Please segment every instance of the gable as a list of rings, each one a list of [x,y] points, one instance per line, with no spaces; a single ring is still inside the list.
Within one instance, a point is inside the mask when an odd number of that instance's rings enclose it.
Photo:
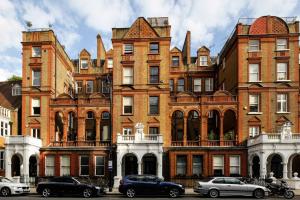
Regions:
[[[160,36],[157,33],[143,17],[139,17],[133,24],[125,35],[124,37],[125,39],[136,38],[155,38]]]
[[[159,120],[155,117],[151,118],[146,122],[149,124],[159,123]]]
[[[126,124],[133,123],[133,121],[128,117],[125,118],[124,117],[121,123],[124,124],[125,123]]]
[[[36,119],[31,119],[29,123],[31,125],[40,125],[40,122]]]
[[[259,123],[262,121],[257,117],[255,116],[253,117],[248,120],[248,123]]]
[[[283,124],[285,122],[290,121],[284,116],[279,116],[281,117],[277,118],[276,123],[281,124]]]
[[[91,56],[89,52],[85,49],[84,49],[80,52],[80,56]]]

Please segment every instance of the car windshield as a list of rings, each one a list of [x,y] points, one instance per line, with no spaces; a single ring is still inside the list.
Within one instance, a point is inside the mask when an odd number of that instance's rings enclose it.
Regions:
[[[0,178],[0,182],[11,183],[13,183],[13,181],[7,178]]]

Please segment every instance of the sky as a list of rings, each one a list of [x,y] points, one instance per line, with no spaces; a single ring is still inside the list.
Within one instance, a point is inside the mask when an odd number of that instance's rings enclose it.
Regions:
[[[191,31],[192,55],[195,55],[198,48],[204,45],[210,48],[212,55],[217,55],[233,30],[239,19],[244,17],[255,18],[266,15],[275,15],[281,17],[289,17],[296,16],[300,21],[300,0],[0,0],[0,81],[4,81],[13,75],[21,75],[22,61],[21,32],[27,30],[26,21],[32,22],[32,28],[48,28],[50,24],[55,32],[61,44],[65,45],[68,55],[72,58],[77,58],[80,51],[85,47],[95,59],[96,55],[96,35],[101,34],[106,50],[111,49],[111,29],[118,27],[130,27],[137,17],[168,17],[171,28],[171,35],[172,39],[171,48],[176,46],[181,50],[185,37],[186,31]]]

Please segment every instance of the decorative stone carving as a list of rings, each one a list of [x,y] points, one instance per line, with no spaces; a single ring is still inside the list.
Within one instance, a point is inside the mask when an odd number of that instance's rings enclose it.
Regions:
[[[281,130],[281,140],[288,140],[292,139],[291,124],[292,126],[291,122],[285,122],[282,127]]]
[[[136,130],[135,137],[136,141],[142,141],[144,134],[143,129],[144,131],[144,126],[143,124],[139,122],[138,124],[137,122],[135,126]]]

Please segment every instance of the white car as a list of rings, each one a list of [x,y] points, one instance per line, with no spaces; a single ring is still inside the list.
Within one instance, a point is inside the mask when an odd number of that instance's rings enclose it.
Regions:
[[[252,196],[256,198],[263,198],[268,195],[270,191],[265,187],[257,185],[251,184],[247,184],[243,182],[236,178],[230,177],[215,177],[213,178],[208,178],[203,180],[196,183],[194,187],[194,192],[199,193],[203,195],[207,195],[211,197],[212,198],[216,198],[220,196]]]
[[[14,182],[13,181],[9,179],[4,177],[0,177],[0,195],[5,197],[8,196],[15,194],[26,194],[30,192],[30,189],[28,185],[22,183],[18,183]]]

